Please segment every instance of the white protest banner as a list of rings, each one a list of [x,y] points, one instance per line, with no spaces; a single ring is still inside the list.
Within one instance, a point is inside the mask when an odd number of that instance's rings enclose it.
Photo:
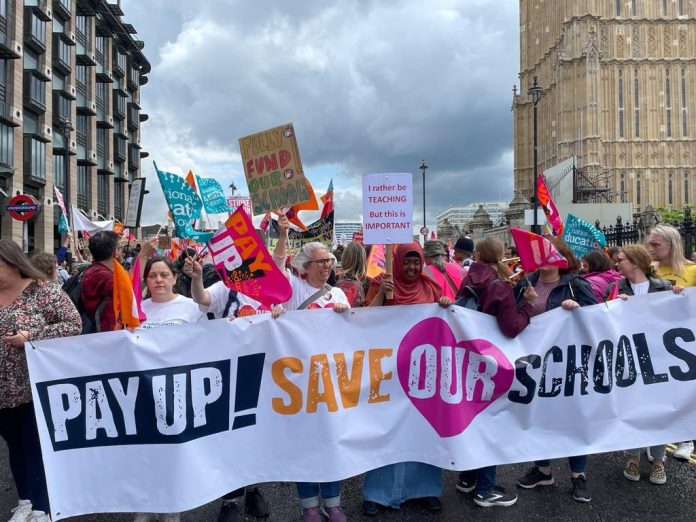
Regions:
[[[494,318],[462,308],[419,305],[357,309],[340,314],[330,310],[288,312],[275,321],[267,314],[231,321],[221,320],[132,332],[120,331],[38,342],[26,350],[54,520],[80,514],[100,512],[168,512],[189,510],[244,485],[272,481],[330,481],[343,479],[389,463],[418,460],[451,470],[473,469],[488,465],[597,453],[696,438],[696,338],[692,324],[696,311],[696,291],[688,289],[685,297],[667,292],[634,297],[571,311],[556,309],[536,317],[515,340],[503,337]]]
[[[363,191],[363,244],[396,244],[411,243],[413,239],[412,225],[413,217],[413,200],[412,173],[395,173],[393,174],[376,174],[364,175],[362,179]]]

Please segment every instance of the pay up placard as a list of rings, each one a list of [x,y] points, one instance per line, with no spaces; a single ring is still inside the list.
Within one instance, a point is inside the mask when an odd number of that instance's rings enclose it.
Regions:
[[[412,225],[413,217],[413,204],[412,173],[396,173],[394,174],[372,174],[363,176],[363,244],[398,244],[411,243],[413,239]]]
[[[253,216],[276,210],[287,208],[311,200],[307,182],[303,171],[293,125],[290,123],[239,139],[242,161],[252,203]]]

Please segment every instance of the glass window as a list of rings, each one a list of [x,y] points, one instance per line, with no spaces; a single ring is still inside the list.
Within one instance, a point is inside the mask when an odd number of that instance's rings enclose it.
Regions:
[[[668,204],[671,205],[673,204],[673,184],[671,178],[668,182]]]
[[[631,0],[631,14],[632,16],[636,16],[636,0]]]
[[[0,122],[0,163],[9,166],[13,166],[13,144],[14,142],[13,135],[14,137],[13,128]]]
[[[7,1],[5,0],[0,0],[0,16],[7,18]]]
[[[25,167],[24,165],[25,174],[29,174],[33,178],[44,180],[46,179],[45,167],[46,157],[46,144],[38,139],[31,137],[29,137],[27,145],[24,152],[25,156]]]
[[[31,17],[31,35],[39,41],[45,45],[46,41],[46,22],[38,18],[36,14],[32,12]]]
[[[76,28],[77,31],[85,35],[86,35],[87,31],[87,18],[84,16],[77,16],[75,20],[76,20],[75,24]]]
[[[623,1],[624,0],[615,0],[615,12],[616,16],[621,16],[621,5]]]
[[[70,47],[66,43],[61,40],[58,40],[58,56],[60,60],[69,66],[71,65],[71,52]]]
[[[668,0],[662,0],[662,13],[665,17],[667,14],[667,10]]]
[[[39,60],[38,55],[31,51],[25,48],[24,50],[23,61],[24,68],[28,70],[34,70],[38,69]]]
[[[29,111],[25,111],[23,117],[23,126],[24,134],[34,134],[38,133],[39,125],[39,117],[33,113]]]
[[[83,208],[86,208],[88,200],[90,199],[90,172],[88,166],[78,165],[77,169],[78,193],[78,202],[79,204],[81,199],[82,201]]]
[[[76,68],[76,81],[81,84],[86,86],[87,82],[87,68],[86,66],[78,65]]]
[[[636,183],[636,202],[639,206],[641,203],[641,185],[640,180],[637,180]]]
[[[684,4],[683,0],[678,0],[678,16],[680,16],[684,15]]]
[[[684,187],[684,200],[685,204],[689,204],[689,187],[687,175],[685,172]]]
[[[55,154],[53,157],[53,167],[54,185],[63,192],[65,189],[66,174],[65,167],[65,156],[62,154]]]

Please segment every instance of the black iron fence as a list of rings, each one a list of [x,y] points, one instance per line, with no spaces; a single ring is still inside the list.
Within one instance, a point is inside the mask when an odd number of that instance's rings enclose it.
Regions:
[[[646,238],[641,238],[641,224],[635,219],[630,223],[623,224],[621,216],[618,216],[615,225],[606,226],[602,227],[597,219],[595,226],[604,233],[606,240],[608,246],[621,246],[634,243],[644,242]],[[682,236],[685,256],[689,258],[696,247],[696,223],[692,217],[692,211],[690,207],[685,207],[683,219],[667,222],[678,230]]]
[[[639,223],[636,219],[631,223],[624,224],[620,215],[618,216],[615,225],[601,227],[598,219],[595,223],[595,226],[605,235],[607,246],[621,246],[629,244],[638,243],[640,239]]]

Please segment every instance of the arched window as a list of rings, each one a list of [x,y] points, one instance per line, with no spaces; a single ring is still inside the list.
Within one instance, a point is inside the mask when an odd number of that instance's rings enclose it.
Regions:
[[[689,204],[689,191],[688,174],[686,173],[683,175],[685,176],[684,183],[684,202],[685,204]]]
[[[636,68],[634,71],[634,103],[635,137],[640,137],[640,118],[639,105],[640,101],[639,94],[639,86],[638,71]]]
[[[668,205],[673,205],[673,183],[671,179],[669,179],[668,182]],[[671,173],[670,176],[671,178]]]
[[[621,5],[623,0],[615,0],[615,10],[616,16],[621,16]]]
[[[631,14],[632,16],[636,16],[636,0],[631,0]]]
[[[682,124],[682,133],[683,137],[688,136],[687,113],[687,95],[686,86],[685,69],[681,69],[681,102]]]
[[[667,10],[668,0],[662,0],[662,13],[665,17],[667,14]]]
[[[619,133],[619,137],[624,138],[624,108],[623,85],[622,71],[620,68],[618,71],[618,105]]]
[[[684,15],[684,4],[683,0],[678,0],[678,16],[680,16]]]
[[[636,204],[640,205],[641,203],[641,185],[639,175],[638,173],[636,176]]]
[[[671,138],[672,134],[671,101],[671,87],[669,75],[669,69],[666,69],[665,72],[666,79],[665,80],[665,96],[666,118],[666,136]]]
[[[620,182],[620,197],[621,203],[625,203],[625,181],[622,179]]]

